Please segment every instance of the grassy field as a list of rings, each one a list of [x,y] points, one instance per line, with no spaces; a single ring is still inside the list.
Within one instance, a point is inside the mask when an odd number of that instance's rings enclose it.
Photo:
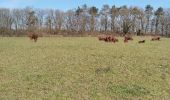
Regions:
[[[123,38],[119,38],[119,42],[115,44],[111,43],[107,43],[99,41],[95,38],[86,37],[82,38],[75,37],[69,38],[49,38],[40,38],[37,43],[32,42],[27,38],[2,38],[1,36],[0,41],[0,100],[67,100],[130,100],[170,100],[170,39],[164,38],[159,42],[154,42],[147,38],[145,44],[138,44],[139,37],[136,37],[133,42],[126,43],[128,44],[123,43]]]

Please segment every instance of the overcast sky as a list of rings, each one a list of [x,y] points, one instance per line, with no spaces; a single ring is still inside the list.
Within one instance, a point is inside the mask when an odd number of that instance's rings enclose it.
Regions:
[[[79,6],[84,5],[82,4],[87,4],[87,6],[95,6],[99,8],[101,8],[103,4],[109,4],[110,6],[114,5],[119,6],[125,5],[130,6],[137,6],[141,8],[143,8],[148,4],[152,5],[155,8],[161,7],[166,8],[170,8],[170,0],[0,0],[0,8],[4,7],[7,8],[23,8],[29,6],[31,6],[35,8],[53,8],[62,10],[66,11],[65,10],[77,8]]]

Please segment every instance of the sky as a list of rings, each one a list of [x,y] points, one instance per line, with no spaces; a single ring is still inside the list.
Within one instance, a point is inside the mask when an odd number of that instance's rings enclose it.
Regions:
[[[0,8],[4,7],[7,8],[22,8],[30,6],[31,7],[37,8],[41,8],[46,9],[46,8],[59,9],[65,11],[71,9],[77,8],[78,6],[82,6],[83,4],[87,4],[87,6],[95,6],[99,8],[103,7],[101,6],[105,4],[111,5],[109,6],[116,5],[118,7],[123,5],[127,5],[128,7],[133,6],[137,6],[141,8],[145,8],[146,5],[149,4],[153,6],[156,9],[161,6],[161,7],[166,8],[170,8],[170,0],[0,0]]]

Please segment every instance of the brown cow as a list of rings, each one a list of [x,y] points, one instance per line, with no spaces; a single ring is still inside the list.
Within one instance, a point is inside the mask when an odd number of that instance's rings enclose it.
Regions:
[[[138,41],[138,43],[145,43],[145,40],[140,40],[142,41]]]
[[[114,37],[112,37],[112,41],[113,43],[118,42],[118,39]]]
[[[108,35],[108,36],[105,37],[104,41],[107,42],[111,42],[111,39],[112,37]]]
[[[107,36],[105,41],[108,42],[114,42],[112,43],[118,42],[118,38],[117,40],[114,36],[109,35],[111,36]]]
[[[99,41],[105,41],[106,36],[105,35],[102,35],[98,36]]]
[[[117,40],[114,36],[110,35],[100,35],[102,36],[98,36],[99,41],[111,42],[115,42],[113,43],[118,42],[118,38]]]
[[[111,41],[111,37],[110,36],[106,36],[105,38],[105,42],[110,42]]]
[[[159,41],[160,39],[160,37],[154,37],[150,40],[153,41]]]
[[[125,36],[125,40],[133,40],[133,38],[129,36]]]
[[[29,33],[28,35],[32,41],[33,39],[35,43],[36,41],[37,43],[38,35],[39,34],[33,33]]]

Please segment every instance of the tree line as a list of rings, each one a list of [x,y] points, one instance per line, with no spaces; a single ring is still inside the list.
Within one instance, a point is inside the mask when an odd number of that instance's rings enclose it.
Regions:
[[[125,6],[117,7],[114,5],[110,7],[109,5],[105,5],[100,9],[94,6],[90,7],[89,7],[85,4],[75,9],[67,10],[69,11],[64,11],[56,9],[38,9],[30,7],[22,8],[16,8],[12,9],[4,8],[0,8],[0,36],[23,36],[27,34],[29,32],[36,32],[45,35],[93,35],[101,33],[106,34],[110,34],[125,35],[130,33],[136,35],[155,35],[170,36],[170,9],[166,9],[161,7],[154,9],[151,5],[147,5],[144,9],[137,7],[129,7]]]

